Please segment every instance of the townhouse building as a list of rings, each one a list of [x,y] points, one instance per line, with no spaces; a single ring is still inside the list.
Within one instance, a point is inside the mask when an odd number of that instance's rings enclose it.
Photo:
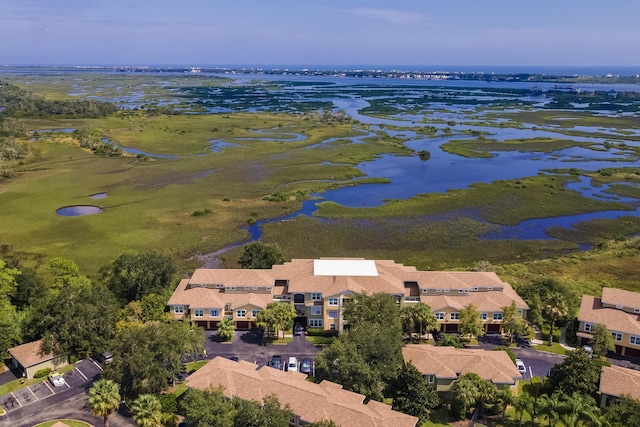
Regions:
[[[586,295],[582,297],[578,318],[579,324],[577,335],[582,340],[581,344],[587,344],[592,337],[597,324],[604,324],[613,335],[616,353],[623,356],[640,358],[640,293],[611,288],[603,288],[601,298]]]
[[[424,271],[389,260],[374,260],[343,258],[322,258],[318,259],[297,259],[262,270],[240,269],[199,269],[179,283],[168,303],[171,311],[176,318],[190,321],[206,329],[215,329],[224,317],[232,319],[237,330],[249,329],[255,326],[257,314],[273,301],[294,305],[297,315],[296,322],[308,327],[339,331],[345,329],[342,314],[345,301],[360,293],[388,293],[402,307],[421,302],[428,304],[436,315],[442,331],[450,333],[458,331],[460,309],[473,303],[481,313],[486,332],[501,333],[502,308],[515,301],[521,317],[526,317],[527,305],[517,294],[509,284],[504,282],[493,272]]]
[[[261,367],[246,361],[234,361],[220,357],[216,357],[185,379],[188,387],[201,390],[222,387],[224,395],[230,399],[236,396],[244,400],[262,401],[266,396],[275,395],[283,406],[288,404],[294,414],[289,421],[291,426],[297,427],[323,420],[333,420],[338,426],[361,427],[415,427],[419,419],[391,409],[390,405],[372,400],[366,403],[364,395],[345,390],[338,384],[324,380],[318,384],[307,381],[307,375],[296,372],[287,372],[266,366]]]
[[[640,401],[640,372],[636,370],[613,365],[614,366],[603,366],[601,373],[599,386],[600,400],[600,406],[603,407],[609,406],[617,401],[619,397],[626,396]]]
[[[411,363],[421,372],[427,383],[433,385],[441,397],[446,400],[452,398],[452,389],[455,382],[460,376],[469,373],[475,373],[484,380],[493,382],[499,390],[507,388],[517,391],[517,382],[522,379],[522,375],[506,352],[502,351],[488,351],[480,349],[458,349],[453,347],[409,344],[402,348],[403,359],[407,363]]]

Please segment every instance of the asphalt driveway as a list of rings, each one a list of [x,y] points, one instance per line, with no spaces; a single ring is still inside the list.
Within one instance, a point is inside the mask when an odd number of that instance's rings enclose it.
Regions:
[[[206,339],[205,346],[206,354],[206,358],[210,359],[216,356],[229,357],[236,357],[240,359],[258,364],[260,366],[266,365],[273,355],[280,355],[284,358],[285,357],[293,356],[300,360],[307,358],[314,359],[321,350],[307,341],[305,336],[294,336],[291,342],[284,344],[271,344],[265,345],[262,341],[262,332],[257,329],[248,331],[236,331],[234,339],[232,343],[222,343],[219,338],[217,331],[205,331]],[[200,355],[199,359],[205,358]]]

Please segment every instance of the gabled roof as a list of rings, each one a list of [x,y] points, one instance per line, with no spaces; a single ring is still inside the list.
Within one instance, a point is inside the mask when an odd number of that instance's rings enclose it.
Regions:
[[[587,295],[583,295],[578,316],[579,321],[596,324],[603,324],[611,331],[621,332],[640,336],[640,315],[626,312],[620,309],[604,307],[600,298]]]
[[[42,340],[39,340],[27,343],[8,349],[11,356],[19,362],[22,367],[29,367],[42,362],[52,359],[57,356],[53,353],[46,353],[41,350]]]
[[[635,399],[640,399],[640,372],[635,370],[630,369],[617,366],[604,366],[601,373],[599,393],[606,394],[612,396],[619,397],[623,395],[627,395]]]
[[[189,387],[203,390],[222,386],[226,397],[237,396],[242,399],[260,401],[271,394],[276,395],[282,405],[288,404],[294,413],[307,422],[312,422],[329,419],[342,426],[357,427],[415,427],[418,418],[395,411],[388,405],[373,401],[363,404],[365,396],[342,389],[341,385],[325,381],[317,384],[306,381],[306,375],[295,372],[285,372],[266,366],[256,370],[257,365],[245,361],[235,362],[221,357],[217,357],[185,379]]]
[[[603,304],[616,305],[633,308],[640,308],[640,293],[634,292],[618,289],[605,287],[602,291],[602,296],[601,300]]]
[[[424,375],[434,375],[438,378],[445,379],[454,379],[461,375],[471,372],[478,374],[482,379],[490,381],[496,384],[514,384],[517,379],[521,379],[523,377],[505,351],[489,351],[474,349],[457,349],[453,347],[440,347],[429,345],[421,345],[409,344],[402,349],[404,362],[410,362]]]
[[[489,291],[477,291],[460,294],[456,292],[451,292],[439,295],[420,295],[420,301],[430,306],[433,311],[439,311],[447,308],[460,309],[473,303],[480,312],[498,312],[502,311],[502,307],[510,306],[512,301],[515,301],[517,309],[528,309],[529,307],[519,295],[510,286],[506,285],[501,290]]]

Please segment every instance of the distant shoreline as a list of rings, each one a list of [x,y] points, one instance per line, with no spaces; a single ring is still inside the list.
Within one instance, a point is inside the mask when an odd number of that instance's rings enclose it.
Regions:
[[[313,67],[293,66],[194,66],[172,65],[150,66],[105,65],[5,65],[0,67],[0,72],[92,72],[115,73],[165,73],[195,75],[240,75],[330,77],[369,78],[419,80],[454,80],[500,82],[531,82],[621,84],[640,84],[640,67],[615,66],[609,67],[585,67],[493,66],[417,66],[389,67],[361,66],[336,67],[320,66]],[[447,69],[460,71],[445,71]]]

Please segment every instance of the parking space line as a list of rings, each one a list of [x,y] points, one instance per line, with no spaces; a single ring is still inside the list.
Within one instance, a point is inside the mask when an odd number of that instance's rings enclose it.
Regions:
[[[30,386],[29,386],[27,387],[26,387],[31,393],[36,400],[40,400],[38,398],[33,391],[32,391]]]
[[[102,372],[103,370],[103,369],[101,365],[91,358],[88,359],[92,361],[90,362],[93,362]]]
[[[88,377],[81,371],[80,370],[78,367],[75,367],[75,370],[86,380],[84,381],[88,381]]]
[[[17,398],[13,392],[11,392],[11,394],[13,397],[15,401],[17,401],[21,408],[23,406],[19,399]]]
[[[50,390],[52,394],[55,394],[55,392],[48,383],[47,381],[43,381],[43,385],[44,383],[46,387]]]

